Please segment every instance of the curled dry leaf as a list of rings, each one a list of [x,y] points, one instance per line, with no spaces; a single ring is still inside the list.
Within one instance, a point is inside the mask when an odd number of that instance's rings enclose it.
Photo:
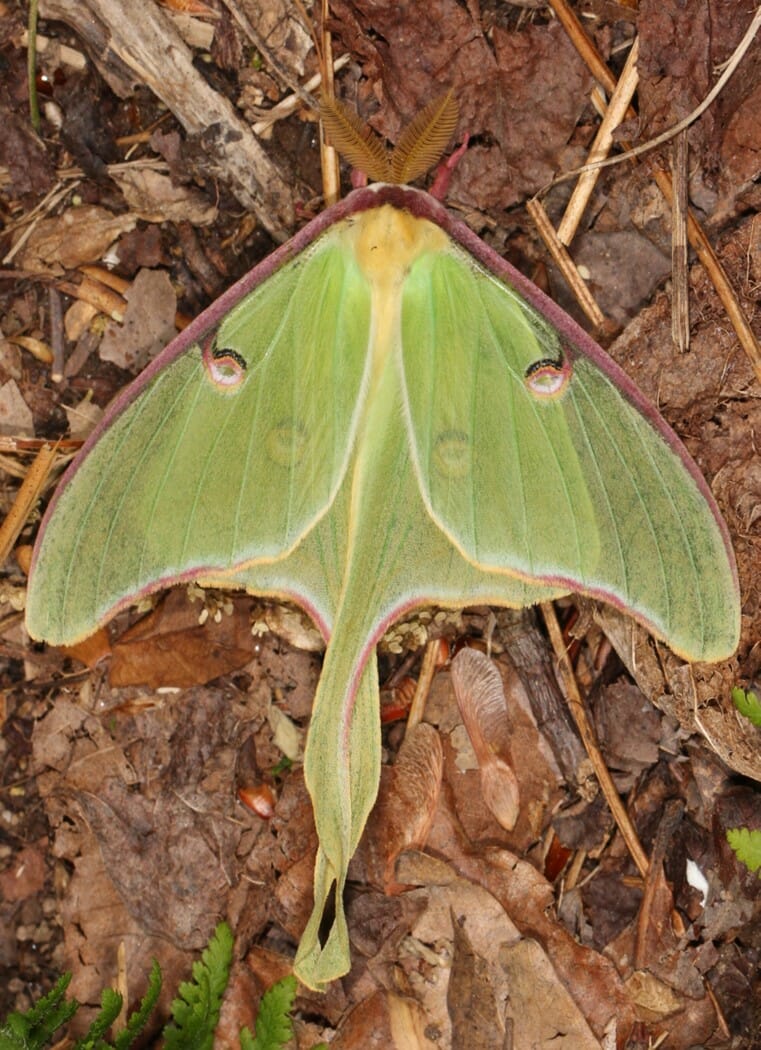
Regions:
[[[76,342],[89,328],[98,311],[96,307],[90,303],[77,299],[68,309],[64,316],[64,327],[66,338],[72,342]]]
[[[478,761],[484,799],[491,812],[504,828],[512,831],[517,821],[519,809],[519,792],[517,780],[506,756],[506,746],[509,733],[509,715],[501,678],[491,660],[477,649],[465,648],[452,661],[452,681],[462,717]]]
[[[279,604],[265,606],[261,618],[256,621],[256,627],[264,626],[268,630],[295,648],[309,652],[322,652],[325,648],[325,642],[311,620],[297,607]],[[255,632],[260,634],[260,629]]]
[[[53,359],[52,351],[47,343],[33,337],[19,336],[8,337],[8,341],[16,345],[30,353],[38,360],[47,364],[51,363]]]

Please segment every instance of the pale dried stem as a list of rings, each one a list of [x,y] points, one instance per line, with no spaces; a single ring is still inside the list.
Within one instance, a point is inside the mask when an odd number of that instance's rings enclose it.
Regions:
[[[266,132],[277,122],[293,115],[303,104],[302,99],[295,94],[289,94],[265,113],[254,123],[253,128],[254,133],[260,136]],[[306,81],[303,89],[311,94],[317,91],[320,87],[328,82],[328,78],[324,78],[322,73],[318,72]],[[350,55],[345,53],[332,62],[332,73],[338,72],[350,62]],[[332,85],[332,75],[329,79]]]
[[[552,603],[542,603],[541,608],[557,660],[559,669],[568,700],[570,710],[611,812],[637,868],[643,878],[647,876],[649,861],[616,788],[609,771],[600,752],[595,733],[587,716],[554,609]]]
[[[687,185],[689,149],[686,132],[682,132],[672,143],[672,183],[674,190],[671,237],[672,255],[672,340],[680,353],[689,350],[690,330],[688,266],[687,221],[688,198]]]
[[[328,206],[337,202],[340,196],[340,162],[339,155],[335,148],[326,142],[324,130],[320,121],[320,154],[324,201]],[[332,36],[327,26],[329,15],[329,0],[322,0],[320,25],[322,84],[323,94],[329,98],[335,98],[333,50]]]
[[[620,78],[612,95],[588,155],[588,163],[593,164],[607,157],[613,144],[613,133],[624,119],[638,84],[637,61],[640,42],[635,38]],[[600,169],[582,171],[557,231],[558,238],[566,246],[571,243],[599,177]]]
[[[56,460],[57,449],[45,443],[40,449],[17,493],[13,504],[0,528],[0,562],[4,562],[9,555],[32,509],[39,498]]]
[[[430,689],[438,664],[441,644],[440,639],[432,639],[427,643],[422,662],[417,684],[407,719],[406,734],[409,734],[412,729],[421,722]]]

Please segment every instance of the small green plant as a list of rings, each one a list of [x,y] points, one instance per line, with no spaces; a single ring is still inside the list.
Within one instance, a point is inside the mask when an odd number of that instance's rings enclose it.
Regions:
[[[746,691],[738,687],[732,688],[732,700],[739,713],[748,719],[754,726],[761,727],[761,702],[756,694],[751,691]]]
[[[171,1006],[172,1019],[163,1030],[164,1050],[211,1050],[232,962],[233,938],[228,926],[222,922],[216,929],[200,960],[193,965],[191,981],[183,982]],[[0,1027],[0,1050],[40,1050],[51,1042],[56,1032],[74,1016],[80,1005],[75,999],[67,1000],[64,995],[71,979],[71,973],[61,977],[52,990],[26,1013],[13,1012]],[[127,1050],[143,1030],[158,1000],[162,983],[160,967],[154,960],[149,979],[148,989],[137,1010],[131,1014],[124,1029],[109,1042],[104,1037],[122,1009],[122,996],[110,988],[103,991],[101,998],[101,1009],[85,1035],[74,1046],[74,1050]],[[256,1023],[255,1036],[245,1027],[240,1034],[241,1050],[280,1050],[293,1036],[293,1026],[291,1016],[297,985],[295,977],[289,975],[273,985],[262,997]]]
[[[729,844],[740,861],[753,873],[761,867],[761,830],[750,830],[746,828],[728,829],[726,834]]]
[[[66,990],[71,980],[71,974],[64,974],[47,994],[25,1014],[12,1013],[0,1029],[0,1049],[5,1050],[15,1050],[19,1048],[26,1050],[35,1050],[49,1041],[56,1030],[70,1020],[78,1008],[76,1000],[70,1001],[63,999]]]
[[[54,1033],[74,1016],[80,1005],[76,1000],[67,1000],[63,998],[71,979],[71,974],[64,974],[51,991],[26,1013],[13,1012],[0,1028],[0,1050],[39,1050],[52,1040]],[[121,1012],[123,996],[111,989],[105,989],[101,996],[101,1008],[85,1036],[75,1044],[74,1050],[127,1050],[142,1030],[159,997],[161,986],[161,974],[158,963],[154,961],[149,979],[149,985],[138,1009],[131,1014],[123,1031],[116,1036],[112,1044],[103,1037]]]
[[[297,987],[297,979],[292,975],[288,975],[272,986],[262,998],[256,1020],[256,1034],[252,1035],[248,1028],[243,1028],[240,1034],[241,1050],[279,1050],[293,1037],[293,1027],[291,1015]]]
[[[175,1022],[168,1024],[164,1031],[166,1050],[181,1050],[188,1047],[196,1047],[200,1050],[212,1050],[214,1031],[219,1019],[222,1000],[227,983],[232,960],[233,938],[229,927],[223,923],[218,926],[200,961],[193,964],[192,972],[193,981],[181,983],[178,994],[170,1008]]]
[[[761,829],[753,830],[742,827],[727,830],[726,834],[727,840],[738,859],[742,863],[753,873],[761,867]],[[735,706],[741,715],[749,720],[754,726],[761,727],[761,702],[755,693],[735,686],[732,691],[732,699]]]

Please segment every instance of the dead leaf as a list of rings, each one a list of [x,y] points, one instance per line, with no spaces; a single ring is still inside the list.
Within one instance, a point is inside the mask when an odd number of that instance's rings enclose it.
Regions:
[[[447,996],[447,1003],[452,1025],[451,1050],[464,1050],[471,1047],[477,1047],[481,1050],[503,1050],[505,1039],[504,1017],[496,1002],[495,991],[491,978],[491,969],[486,960],[474,951],[467,934],[464,920],[454,920],[454,940],[452,961]]]
[[[443,754],[440,736],[434,728],[426,723],[421,723],[408,732],[401,747],[393,770],[387,770],[382,779],[377,802],[372,812],[363,838],[357,863],[363,865],[366,878],[389,894],[399,892],[404,888],[396,880],[394,867],[399,854],[413,846],[420,847],[425,843],[435,811],[441,784],[443,764]]]
[[[248,626],[248,599],[240,598],[232,600],[233,615],[224,615],[217,621],[210,619],[201,627],[198,623],[198,611],[188,601],[182,588],[170,592],[158,608],[123,634],[115,644],[109,677],[112,686],[145,685],[154,688],[169,686],[184,688],[204,684],[224,674],[245,666],[254,657],[254,642]]]
[[[360,1002],[341,1025],[335,1037],[331,1042],[331,1050],[435,1050],[436,1045],[428,1039],[425,1033],[427,1019],[415,1001],[388,991],[379,991],[374,995]]]
[[[569,994],[539,943],[531,938],[502,948],[501,962],[508,979],[508,999],[507,1014],[513,1025],[513,1043],[515,1047],[531,1047],[537,1050],[601,1050],[600,1045],[576,1004]]]
[[[101,627],[95,632],[83,640],[71,646],[61,647],[63,652],[92,668],[112,654],[109,634],[106,628]]]
[[[137,221],[136,216],[128,214],[115,215],[100,206],[83,204],[76,207],[70,207],[60,216],[41,220],[35,227],[17,257],[18,264],[24,269],[35,272],[49,270],[56,274],[61,274],[66,270],[72,270],[83,264],[100,260],[120,235],[133,229]]]
[[[195,226],[208,226],[216,220],[218,210],[216,204],[210,203],[207,197],[196,188],[175,184],[170,177],[148,168],[132,168],[112,173],[112,177],[121,190],[132,212],[140,219],[152,223],[188,221]]]
[[[32,413],[21,394],[18,385],[14,379],[10,379],[0,387],[0,434],[19,436],[34,436],[34,422]]]
[[[76,406],[63,406],[68,421],[70,436],[74,438],[83,439],[87,438],[105,413],[87,394]]]
[[[176,296],[170,280],[165,271],[140,270],[125,294],[127,304],[123,324],[109,323],[99,347],[100,358],[111,362],[128,371],[136,372],[142,369],[175,335]]]

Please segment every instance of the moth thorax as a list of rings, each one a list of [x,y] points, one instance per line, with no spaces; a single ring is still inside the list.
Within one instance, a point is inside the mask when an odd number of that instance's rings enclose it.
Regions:
[[[350,228],[355,241],[356,258],[363,272],[374,287],[395,287],[420,255],[427,252],[444,251],[448,248],[448,238],[438,226],[424,219],[417,218],[409,213],[387,204],[361,213]]]

